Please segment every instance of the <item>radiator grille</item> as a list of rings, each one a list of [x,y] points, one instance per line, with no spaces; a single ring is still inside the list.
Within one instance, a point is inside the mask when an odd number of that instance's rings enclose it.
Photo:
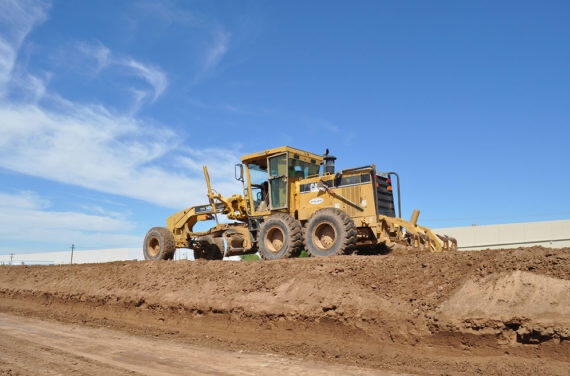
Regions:
[[[338,189],[337,192],[346,198],[351,202],[359,204],[361,195],[361,185],[356,185],[358,186],[354,186]],[[351,205],[346,205],[346,212],[350,217],[355,216],[361,213],[358,209]]]

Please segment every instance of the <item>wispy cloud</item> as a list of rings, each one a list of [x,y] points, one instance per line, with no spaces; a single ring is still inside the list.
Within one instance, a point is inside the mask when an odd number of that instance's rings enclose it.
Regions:
[[[146,16],[152,17],[161,21],[161,23],[172,24],[181,24],[199,29],[209,34],[209,38],[202,51],[202,74],[216,67],[220,62],[228,51],[232,34],[228,31],[218,22],[204,15],[197,11],[190,11],[179,6],[176,2],[170,1],[165,1],[159,2],[146,0],[137,2],[135,8]]]
[[[213,148],[199,149],[186,147],[182,149],[183,153],[178,159],[179,164],[185,168],[201,176],[203,172],[203,161],[208,161],[208,165],[209,171],[218,177],[234,177],[234,167],[239,158],[238,154],[234,151],[230,150],[222,150],[218,148]],[[222,187],[223,191],[233,188],[233,183],[226,188],[224,182],[226,179],[221,180]]]
[[[106,46],[99,41],[90,43],[82,42],[77,43],[77,51],[93,60],[94,64],[93,69],[93,74],[101,74],[104,69],[117,68],[125,75],[133,75],[139,78],[145,82],[150,86],[150,90],[143,90],[136,88],[129,89],[133,95],[135,102],[134,107],[136,111],[143,103],[147,99],[154,102],[164,93],[168,86],[169,82],[166,73],[159,67],[153,64],[146,64],[129,56],[124,56],[114,53]]]
[[[113,115],[101,107],[74,104],[62,103],[58,113],[27,105],[0,107],[0,116],[3,120],[0,143],[0,166],[18,172],[110,193],[136,198],[161,205],[176,208],[198,201],[204,194],[203,176],[194,168],[189,168],[188,159],[217,165],[218,155],[228,155],[226,150],[212,150],[191,153],[180,150],[176,135],[167,129],[153,127],[126,116]],[[177,165],[169,162],[164,168],[158,161],[175,153],[186,159]],[[230,189],[225,183],[218,187],[226,192]],[[220,181],[228,182],[227,176]]]
[[[5,0],[0,3],[0,97],[5,93],[7,84],[11,80],[17,57],[17,53],[27,35],[28,35],[35,26],[43,22],[47,17],[47,12],[50,5],[43,1],[21,0]]]
[[[49,207],[51,205],[50,201],[42,198],[35,192],[31,191],[21,191],[16,194],[12,194],[0,192],[0,208],[23,209],[41,209]]]
[[[222,59],[227,52],[229,47],[229,43],[231,38],[231,33],[228,32],[220,28],[214,30],[211,43],[205,52],[204,59],[204,70],[208,71],[214,68]]]
[[[255,112],[245,108],[240,105],[225,103],[208,103],[202,100],[193,98],[185,98],[185,102],[197,108],[218,111],[224,111],[242,115],[250,115],[254,116],[263,114],[262,111]]]
[[[133,73],[145,80],[153,87],[154,91],[153,97],[153,101],[157,99],[165,90],[168,84],[168,81],[165,73],[159,68],[155,66],[151,65],[146,65],[142,63],[131,58],[119,60],[116,62],[132,69]]]
[[[99,205],[84,204],[80,207],[87,213],[101,215],[117,219],[126,219],[132,214],[130,211],[124,212],[120,212],[106,209]]]
[[[19,47],[24,39],[35,26],[41,22],[45,21],[50,4],[46,1],[36,0],[3,0],[0,4],[0,22],[9,26],[4,28],[3,33],[3,37]]]
[[[158,2],[154,0],[142,0],[134,3],[135,10],[142,12],[144,15],[159,19],[166,24],[182,24],[187,26],[202,27],[209,23],[205,17],[194,11],[190,11],[185,9],[181,9],[175,1],[167,0]]]
[[[36,92],[41,93],[44,98],[41,104],[29,99],[21,101],[0,100],[0,117],[2,124],[0,131],[0,166],[10,170],[55,181],[71,184],[103,192],[130,197],[173,208],[178,208],[203,201],[205,189],[201,170],[195,167],[199,164],[211,164],[219,167],[212,174],[217,189],[224,194],[235,193],[237,186],[233,180],[233,174],[221,168],[220,155],[224,158],[237,154],[225,149],[188,150],[183,145],[182,137],[168,128],[149,121],[139,119],[130,111],[119,113],[102,105],[71,101],[46,88],[40,80],[36,86]],[[148,82],[152,89],[152,101],[159,97],[166,89],[168,82],[165,75],[159,67],[149,64],[144,64],[132,58],[118,56],[101,44],[82,49],[96,58],[97,69],[106,69],[113,64],[126,68],[125,75],[136,75]],[[4,28],[21,30],[18,38],[2,47],[11,52],[7,58],[7,66],[14,66],[20,46],[24,37],[40,19],[45,19],[45,14],[35,8],[29,10],[29,14],[37,14],[35,18],[22,17],[2,23]],[[9,88],[7,82],[14,78],[13,69],[3,71],[7,79],[0,82],[0,92]],[[212,61],[219,61],[223,52],[219,51]],[[144,92],[133,91],[141,98],[145,96]],[[19,26],[18,22],[24,22],[26,26]],[[45,9],[42,2],[38,9]]]
[[[28,242],[57,243],[64,241],[75,242],[82,244],[99,247],[109,247],[132,246],[140,243],[140,238],[122,233],[134,228],[134,224],[126,220],[109,216],[88,214],[70,211],[50,211],[45,209],[49,206],[49,201],[41,197],[35,192],[25,191],[17,193],[10,193],[0,192],[0,237],[4,240],[15,240]]]
[[[9,43],[4,40],[0,38],[0,85],[3,86],[7,83],[11,75],[16,56],[15,51]]]
[[[98,72],[102,69],[108,66],[111,60],[111,50],[98,41],[94,43],[90,43],[82,42],[77,43],[77,49],[82,53],[95,59],[96,63],[95,71]]]

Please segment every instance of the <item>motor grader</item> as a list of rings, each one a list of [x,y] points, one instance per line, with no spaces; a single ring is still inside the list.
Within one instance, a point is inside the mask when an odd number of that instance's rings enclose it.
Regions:
[[[415,209],[410,222],[401,218],[399,176],[394,172],[377,172],[375,164],[335,172],[335,158],[327,150],[323,156],[284,146],[241,157],[241,163],[235,165],[235,178],[243,184],[243,195],[235,194],[226,198],[212,189],[207,168],[203,166],[208,192],[209,204],[194,206],[180,211],[167,218],[165,227],[154,227],[146,235],[143,246],[144,255],[147,260],[172,259],[177,248],[193,248],[195,259],[221,259],[225,256],[259,253],[264,260],[272,260],[299,256],[303,249],[311,256],[327,256],[395,249],[399,246],[415,247],[434,252],[457,250],[456,239],[434,234],[430,229],[417,225],[419,211]],[[198,222],[216,220],[216,225],[206,231],[197,232],[192,229]],[[398,216],[395,211],[392,178],[397,182]],[[220,224],[219,215],[224,215],[233,222]]]

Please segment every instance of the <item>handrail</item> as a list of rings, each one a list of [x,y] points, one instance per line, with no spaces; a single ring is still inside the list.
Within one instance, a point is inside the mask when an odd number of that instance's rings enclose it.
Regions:
[[[400,218],[402,217],[401,214],[401,208],[400,189],[400,179],[399,175],[395,172],[389,172],[386,174],[391,175],[395,175],[397,178],[397,183],[398,201],[398,213]]]

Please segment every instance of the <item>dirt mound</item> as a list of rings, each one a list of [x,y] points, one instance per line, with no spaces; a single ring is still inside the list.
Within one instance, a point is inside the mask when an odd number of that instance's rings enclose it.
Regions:
[[[515,317],[524,317],[536,320],[545,321],[562,322],[566,325],[570,325],[570,281],[545,276],[529,272],[516,271],[509,273],[501,274],[467,281],[449,300],[442,304],[442,312],[451,317],[476,317],[499,318],[503,320],[509,320]]]
[[[437,370],[442,360],[429,358],[427,354],[434,349],[459,356],[465,351],[496,355],[504,352],[525,357],[530,353],[565,362],[568,358],[568,290],[570,249],[527,248],[514,250],[370,256],[343,256],[326,258],[292,259],[267,262],[184,261],[170,262],[126,262],[65,266],[17,266],[0,268],[0,309],[32,314],[39,312],[59,319],[138,330],[156,335],[193,336],[204,342],[226,343],[239,348],[244,347],[338,360],[414,372],[429,369]],[[525,339],[525,331],[539,330],[540,335],[531,335],[533,341]],[[528,373],[528,367],[519,367],[514,364],[508,369]],[[506,370],[477,365],[489,372]],[[408,348],[414,348],[413,355],[408,354]]]
[[[570,324],[570,281],[529,272],[515,271],[468,280],[450,298],[440,306],[438,318],[442,322],[453,323],[459,328],[463,330],[479,332],[483,329],[488,333],[503,334],[510,333],[512,342],[537,343],[552,339],[557,342],[568,340]]]

